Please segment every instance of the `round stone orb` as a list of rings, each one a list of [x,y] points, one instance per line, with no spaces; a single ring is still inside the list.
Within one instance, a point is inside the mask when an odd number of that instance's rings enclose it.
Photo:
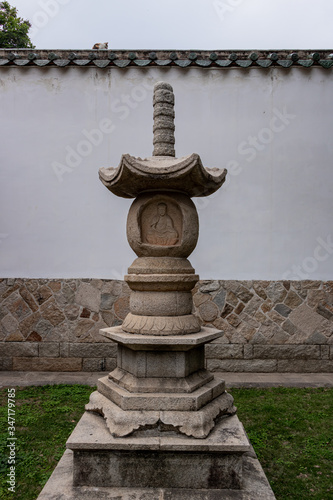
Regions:
[[[186,258],[190,255],[196,246],[198,238],[199,228],[198,216],[195,205],[189,197],[183,193],[173,192],[145,192],[138,196],[133,202],[129,211],[127,222],[127,236],[129,244],[138,257],[162,257],[164,256]]]

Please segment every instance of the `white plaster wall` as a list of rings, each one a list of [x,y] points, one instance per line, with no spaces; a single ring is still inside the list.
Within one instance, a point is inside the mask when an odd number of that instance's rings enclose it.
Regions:
[[[152,87],[154,82],[164,79],[173,85],[176,96],[176,156],[198,152],[205,166],[229,169],[228,181],[218,193],[208,198],[196,199],[200,220],[200,234],[198,246],[190,258],[201,278],[230,279],[333,279],[333,173],[332,169],[333,83],[331,70],[319,69],[203,69],[118,69],[100,70],[93,68],[42,69],[1,68],[0,75],[0,124],[1,130],[0,167],[0,277],[96,277],[121,279],[135,256],[128,245],[125,231],[126,217],[131,201],[115,197],[98,180],[98,167],[118,165],[122,152],[144,157],[152,154]],[[100,133],[88,134],[98,128]],[[248,141],[256,141],[253,147]]]

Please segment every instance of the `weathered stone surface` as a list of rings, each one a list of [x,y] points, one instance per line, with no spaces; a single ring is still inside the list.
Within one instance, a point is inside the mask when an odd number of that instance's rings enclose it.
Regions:
[[[89,319],[80,319],[74,331],[74,334],[76,337],[81,339],[86,337],[86,336],[94,325],[93,321]]]
[[[15,294],[13,294],[6,302],[6,306],[11,313],[19,322],[23,320],[28,316],[31,314],[31,310],[23,299],[19,296]]]
[[[277,371],[277,360],[257,360],[259,359],[243,360],[237,359],[231,360],[227,360],[207,359],[207,368],[212,371],[237,372],[273,372]]]
[[[206,293],[213,292],[219,289],[220,287],[220,285],[218,281],[213,281],[206,284],[202,285],[199,289],[201,293]]]
[[[247,303],[250,301],[253,296],[253,292],[252,294],[248,289],[243,286],[241,286],[237,294],[236,294],[237,296],[242,302]]]
[[[18,329],[19,325],[18,321],[10,314],[7,314],[1,321],[1,326],[5,329],[6,333],[12,333],[16,331]]]
[[[40,319],[36,325],[35,326],[35,331],[45,340],[46,340],[53,329],[53,325],[47,320],[45,319]]]
[[[61,290],[61,282],[59,281],[50,281],[48,285],[50,289],[54,292],[57,292]]]
[[[112,326],[114,325],[115,315],[110,311],[102,311],[101,315],[104,322],[105,322],[107,326]]]
[[[19,292],[21,296],[25,301],[33,312],[37,311],[38,310],[38,306],[33,296],[25,287],[21,287],[19,290]]]
[[[290,335],[286,332],[284,330],[280,329],[280,330],[274,332],[268,343],[271,344],[283,344],[287,343],[290,339]]]
[[[220,311],[222,311],[224,307],[226,298],[226,290],[222,288],[222,290],[221,288],[215,296],[214,295],[213,301],[218,307]]]
[[[78,358],[53,358],[13,357],[13,370],[24,371],[81,371],[82,367],[82,359]]]
[[[291,310],[289,307],[284,304],[280,303],[276,305],[274,309],[282,316],[286,317],[290,314]]]
[[[64,307],[64,313],[67,319],[71,321],[73,321],[77,319],[79,315],[80,309],[80,307],[76,305],[72,304],[70,304]]]
[[[277,360],[277,371],[280,372],[304,373],[319,372],[326,372],[331,373],[333,370],[333,360]]]
[[[320,348],[320,355],[321,359],[329,359],[330,357],[330,346],[328,345],[321,345]]]
[[[194,312],[200,322],[206,323],[200,313],[200,306],[206,302],[219,308],[219,315],[212,322],[214,326],[223,331],[223,335],[214,342],[220,345],[236,344],[240,346],[271,345],[316,345],[327,346],[333,342],[332,306],[333,298],[333,287],[331,282],[310,283],[294,282],[280,282],[287,294],[283,301],[274,302],[270,299],[265,299],[266,291],[272,282],[255,281],[251,282],[223,281],[214,280],[213,289],[219,283],[219,289],[203,293],[199,291],[201,286],[209,286],[210,281],[200,282],[193,291]],[[14,279],[9,287],[6,279],[1,282],[2,302],[0,306],[0,341],[8,343],[52,343],[67,342],[91,344],[105,342],[98,334],[99,325],[112,326],[122,321],[115,313],[115,304],[119,299],[123,299],[118,306],[118,314],[126,315],[126,306],[129,302],[129,289],[126,283],[114,280],[33,280]],[[94,288],[106,297],[103,300],[113,302],[110,309],[91,312],[89,318],[81,318],[80,314],[86,315],[85,309],[90,311],[87,306],[72,303],[74,293],[82,284]],[[243,309],[243,304],[235,294],[242,290],[242,286],[248,289],[254,295]],[[56,327],[44,316],[43,311],[52,316],[52,309],[61,312],[59,318],[63,320]],[[280,303],[292,309],[288,317],[279,314],[275,308]],[[34,313],[22,296],[23,290],[30,294],[29,301],[39,308]],[[257,305],[256,299],[263,301],[257,310],[248,308]],[[83,359],[93,359],[95,355],[90,355],[87,350]],[[10,311],[9,307],[22,317],[21,321]],[[327,351],[323,351],[322,356],[327,356]],[[65,291],[63,295],[61,282]],[[317,371],[321,369],[318,363]],[[23,302],[23,309],[19,311]],[[208,316],[206,322],[210,322]],[[11,356],[9,362],[11,367]]]
[[[52,292],[48,286],[44,285],[40,286],[32,292],[38,304],[41,305],[45,302],[52,296]]]
[[[58,325],[59,324],[63,321],[65,320],[65,316],[61,310],[57,307],[55,303],[50,300],[41,307],[41,313],[44,319],[48,321],[54,326]]]
[[[235,314],[232,313],[226,318],[229,323],[235,328],[241,323],[241,319]]]
[[[273,282],[268,285],[268,286],[265,290],[265,291],[267,295],[272,301],[276,303],[278,302],[282,302],[285,297],[286,297],[287,293],[282,283],[278,282]]]
[[[253,357],[253,345],[249,344],[245,344],[243,347],[244,353],[244,359],[252,359]]]
[[[106,365],[106,358],[97,358],[93,357],[95,358],[83,358],[82,361],[82,371],[87,372],[96,372],[105,371],[107,370]]]
[[[237,306],[237,305],[239,301],[236,295],[232,291],[228,290],[226,296],[226,302],[227,302],[233,307]]]
[[[217,317],[219,313],[219,310],[216,304],[215,305],[212,301],[208,301],[204,303],[199,307],[199,311],[200,315],[204,322],[212,323]]]
[[[288,307],[292,309],[299,306],[303,302],[301,298],[295,292],[291,290],[292,291],[289,291],[284,301],[284,304]]]
[[[326,344],[328,339],[324,334],[317,330],[311,334],[306,340],[305,342],[308,344]]]
[[[153,411],[197,412],[202,410],[211,402],[214,397],[216,398],[224,392],[225,383],[222,381],[215,379],[207,383],[203,386],[190,393],[131,393],[124,389],[107,377],[98,380],[97,388],[99,393],[125,411],[138,411],[142,410]],[[194,425],[194,421],[188,425]]]
[[[209,434],[214,425],[214,420],[220,415],[233,415],[236,410],[233,404],[233,399],[229,394],[224,391],[214,399],[197,411],[171,410],[153,410],[147,411],[145,407],[139,411],[134,409],[126,411],[108,397],[101,393],[96,391],[90,395],[90,401],[86,406],[86,410],[92,411],[102,414],[106,420],[106,424],[113,436],[123,437],[135,431],[145,430],[147,426],[153,428],[155,427],[158,432],[160,423],[164,424],[178,433],[183,434],[199,439],[210,438]],[[157,442],[159,447],[166,449],[166,442],[163,447],[163,434]],[[187,451],[191,451],[191,442],[187,442]],[[185,442],[177,441],[183,450]],[[227,444],[223,443],[225,451]],[[73,444],[68,445],[73,449]]]
[[[308,307],[308,306],[304,304],[297,308],[293,310],[289,317],[290,321],[299,329],[303,331],[308,334],[310,334],[317,330],[321,331],[323,333],[331,334],[332,328],[332,324],[321,316]]]
[[[126,316],[129,312],[129,296],[119,298],[115,303],[114,306],[115,313],[119,319],[124,320]]]
[[[205,350],[206,358],[209,359],[209,358],[228,359],[243,358],[243,345],[238,345],[214,344],[210,343],[205,346]]]
[[[100,310],[105,310],[107,311],[111,309],[117,297],[114,296],[108,293],[102,293],[101,298]]]
[[[326,319],[331,320],[333,319],[333,309],[332,305],[324,304],[318,304],[317,309],[316,307],[316,312],[322,316]]]
[[[229,314],[233,311],[233,307],[230,304],[226,303],[224,308],[221,314],[221,317],[224,318],[228,317]]]
[[[39,357],[51,357],[49,358],[59,357],[60,352],[59,349],[59,343],[51,342],[43,342],[39,344]]]
[[[267,295],[265,291],[265,290],[260,283],[261,282],[254,282],[253,285],[253,287],[257,295],[264,300],[268,299],[267,298]]]
[[[4,343],[1,347],[1,353],[3,357],[5,356],[9,357],[18,356],[38,356],[38,345],[29,343],[22,342],[16,343],[18,342],[12,342],[8,343]]]
[[[243,464],[243,484],[241,490],[212,490],[188,489],[184,488],[176,489],[158,489],[150,488],[146,489],[130,488],[106,488],[102,489],[97,487],[73,487],[73,452],[67,449],[52,475],[39,496],[37,500],[82,500],[100,500],[102,493],[107,499],[128,500],[155,500],[163,497],[164,500],[221,500],[254,500],[276,500],[258,460],[255,456],[250,457],[248,453],[244,453]]]
[[[288,345],[274,346],[272,345],[268,346],[254,345],[253,348],[254,349],[253,354],[254,358],[265,359],[320,359],[320,347],[317,345],[306,346],[302,345]]]
[[[112,342],[107,343],[103,343],[99,344],[100,343],[89,344],[75,343],[69,344],[69,356],[74,358],[79,357],[88,358],[88,357],[92,358],[94,357],[98,358],[115,357],[117,354],[117,345]]]
[[[81,283],[75,295],[75,301],[77,304],[87,308],[88,309],[95,312],[99,312],[100,307],[101,295],[101,291],[95,288],[89,284],[85,283]]]
[[[0,370],[3,371],[8,371],[12,370],[12,358],[0,358]]]
[[[8,334],[8,336],[6,338],[6,342],[14,342],[23,341],[25,340],[22,334],[17,330],[15,332]]]
[[[32,331],[28,337],[26,339],[27,341],[32,342],[38,342],[42,341],[42,337],[37,333],[38,332]]]

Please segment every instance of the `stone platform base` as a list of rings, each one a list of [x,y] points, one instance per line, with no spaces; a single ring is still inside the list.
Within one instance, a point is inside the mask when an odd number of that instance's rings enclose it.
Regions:
[[[220,419],[207,438],[197,439],[174,432],[151,429],[142,430],[126,437],[116,438],[111,435],[103,418],[87,411],[82,417],[67,442],[67,447],[74,452],[73,469],[73,485],[79,486],[146,488],[167,488],[220,489],[225,488],[240,489],[242,484],[242,466],[243,454],[250,450],[250,444],[237,415]]]
[[[226,500],[274,500],[275,496],[255,455],[241,423],[236,415],[220,419],[208,437],[202,440],[184,436],[175,432],[147,429],[122,438],[116,438],[111,435],[103,418],[90,412],[85,412],[67,442],[67,450],[37,500],[102,500],[217,500],[222,498]]]
[[[243,456],[243,486],[241,490],[213,489],[209,489],[165,488],[123,488],[89,487],[85,486],[73,487],[73,452],[67,449],[53,473],[40,494],[37,500],[223,500],[275,500],[274,494],[270,486],[257,458],[248,453]]]

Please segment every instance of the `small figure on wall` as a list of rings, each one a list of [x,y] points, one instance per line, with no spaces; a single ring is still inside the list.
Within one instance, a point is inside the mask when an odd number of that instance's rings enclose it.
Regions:
[[[107,51],[108,47],[108,42],[103,42],[105,43],[95,43],[93,47],[92,46],[93,51],[95,49],[99,50],[104,49],[106,49]]]

